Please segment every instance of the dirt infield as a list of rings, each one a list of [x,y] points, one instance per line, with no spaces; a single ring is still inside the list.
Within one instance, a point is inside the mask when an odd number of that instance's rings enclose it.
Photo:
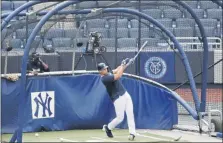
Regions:
[[[221,103],[223,102],[222,95],[223,92],[221,88],[208,88],[207,91],[207,99],[206,97],[207,101],[206,99],[207,102],[217,103]],[[192,93],[190,88],[180,88],[182,89],[177,89],[176,91],[185,101],[189,102],[193,102],[193,98]],[[201,89],[197,89],[197,92],[200,100],[201,97]]]

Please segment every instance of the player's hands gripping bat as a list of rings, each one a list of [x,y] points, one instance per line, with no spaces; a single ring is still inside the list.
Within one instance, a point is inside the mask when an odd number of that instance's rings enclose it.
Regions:
[[[134,56],[134,58],[129,59],[127,58],[128,60],[125,59],[125,60],[123,60],[124,62],[123,63],[126,62],[126,64],[125,64],[128,67],[130,64],[134,64],[135,60],[138,57],[139,54],[143,49],[146,45],[148,43],[148,41],[145,41],[144,43],[136,55]],[[126,60],[126,61],[125,61]]]
[[[125,58],[127,59],[122,60],[121,65],[125,65],[131,60],[129,58]]]

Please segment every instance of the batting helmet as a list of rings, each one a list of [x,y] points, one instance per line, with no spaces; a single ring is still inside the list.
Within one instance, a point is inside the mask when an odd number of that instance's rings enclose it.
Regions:
[[[98,67],[98,71],[104,70],[105,69],[109,67],[104,63],[99,63],[97,69]]]

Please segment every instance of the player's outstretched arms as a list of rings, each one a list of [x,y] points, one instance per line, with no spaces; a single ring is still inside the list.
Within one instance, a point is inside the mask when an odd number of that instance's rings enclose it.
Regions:
[[[117,74],[118,71],[121,67],[121,65],[116,68],[117,69],[112,70],[113,74]]]
[[[125,69],[126,69],[127,66],[126,65],[123,65],[119,66],[117,71],[114,75],[114,80],[117,80],[121,78],[123,74]]]

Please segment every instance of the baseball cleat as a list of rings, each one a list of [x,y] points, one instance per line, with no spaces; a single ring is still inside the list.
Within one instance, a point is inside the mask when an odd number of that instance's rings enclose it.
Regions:
[[[135,136],[134,134],[130,134],[128,137],[129,140],[132,141],[134,140]]]
[[[106,124],[105,126],[104,124],[103,128],[103,132],[104,130],[109,138],[113,138],[113,135],[111,131]]]

